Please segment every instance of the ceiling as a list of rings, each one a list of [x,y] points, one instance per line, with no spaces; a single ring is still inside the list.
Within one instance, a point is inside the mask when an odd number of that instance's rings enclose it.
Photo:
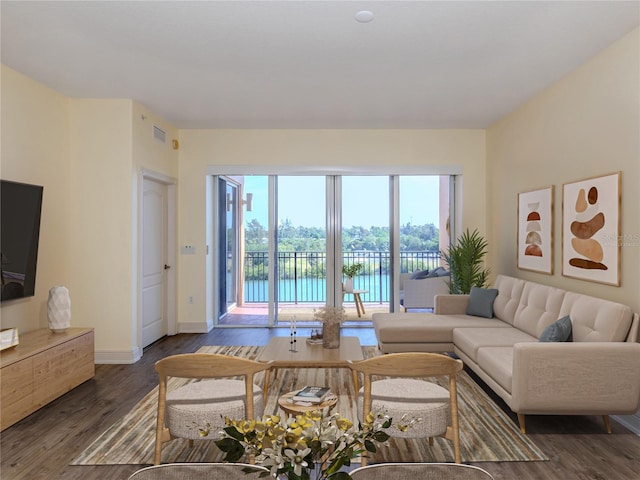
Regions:
[[[129,98],[140,102],[179,128],[486,128],[638,26],[640,22],[640,2],[634,1],[233,1],[1,1],[1,57],[4,64],[72,98]],[[369,23],[358,23],[353,16],[360,10],[370,10],[375,18]]]

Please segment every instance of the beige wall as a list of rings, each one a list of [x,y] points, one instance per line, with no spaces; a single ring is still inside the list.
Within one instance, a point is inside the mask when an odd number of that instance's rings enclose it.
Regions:
[[[68,285],[70,280],[70,251],[66,234],[71,224],[69,213],[71,199],[68,187],[70,181],[68,127],[69,101],[66,97],[3,65],[1,71],[1,160],[0,175],[4,179],[44,186],[40,238],[35,297],[4,302],[0,312],[2,328],[15,327],[21,332],[47,326],[46,304],[50,287],[58,285]]]
[[[177,179],[179,173],[178,169],[179,163],[179,149],[172,149],[172,140],[178,140],[180,131],[140,103],[132,102],[133,165],[138,173],[142,167]],[[166,132],[166,144],[153,138],[153,128],[154,124]]]
[[[71,131],[72,195],[75,200],[71,209],[74,224],[72,239],[72,299],[74,315],[81,315],[83,325],[95,327],[96,334],[96,355],[99,362],[111,363],[135,361],[140,354],[138,331],[139,320],[138,245],[138,189],[141,169],[145,168],[169,177],[177,176],[177,152],[171,148],[171,139],[179,136],[176,129],[142,105],[127,99],[81,99],[71,101]],[[164,144],[153,138],[153,125],[157,125],[167,133],[168,141]]]
[[[465,177],[472,179],[463,183],[464,194],[462,227],[477,228],[483,232],[487,231],[485,201],[485,132],[481,130],[182,130],[180,154],[180,245],[189,244],[196,246],[196,255],[181,256],[180,289],[179,300],[192,295],[196,300],[193,304],[179,303],[179,318],[189,322],[205,320],[206,275],[205,264],[206,241],[205,214],[206,167],[216,165],[307,166],[311,169],[360,167],[432,166],[437,169],[451,165],[461,167]]]
[[[177,178],[178,152],[171,148],[171,138],[178,138],[178,131],[143,106],[127,99],[70,99],[2,65],[2,114],[1,177],[5,179],[44,185],[44,193],[35,297],[2,303],[1,312],[2,327],[17,327],[21,333],[47,326],[46,304],[50,287],[63,284],[69,288],[72,305],[71,325],[93,327],[96,331],[96,355],[108,361],[133,361],[139,348],[137,340],[137,186],[141,167]],[[152,138],[153,123],[167,131],[168,143],[163,145]]]
[[[487,149],[489,206],[491,263],[493,271],[507,274],[629,304],[636,312],[640,310],[640,39],[637,29],[487,130]],[[621,250],[622,267],[620,288],[611,286],[562,277],[561,256],[562,183],[622,171],[622,234],[632,238]],[[517,193],[555,185],[554,272],[551,276],[517,269],[516,254],[516,230]]]
[[[78,325],[95,327],[96,350],[114,352],[131,350],[133,344],[132,319],[133,290],[132,265],[134,260],[132,205],[132,100],[113,100],[71,99],[70,134],[72,179],[70,189],[73,201],[70,211],[72,225],[68,241],[72,247],[70,293],[72,300],[72,311]]]

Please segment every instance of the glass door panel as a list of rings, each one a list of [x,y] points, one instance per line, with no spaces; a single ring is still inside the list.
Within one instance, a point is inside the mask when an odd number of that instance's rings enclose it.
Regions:
[[[362,269],[353,279],[353,293],[349,285],[344,289],[343,304],[349,321],[371,320],[371,313],[389,311],[390,281],[390,256],[389,201],[390,180],[389,176],[343,176],[341,189],[342,195],[342,260],[344,265],[362,264]],[[342,282],[348,282],[345,277]]]
[[[439,250],[448,248],[448,233],[447,226],[449,210],[449,176],[417,176],[399,176],[399,226],[400,260],[400,274],[418,271],[432,271],[441,265]]]
[[[219,297],[218,314],[219,319],[224,319],[230,310],[234,309],[236,302],[236,282],[238,265],[237,260],[236,212],[237,196],[237,186],[223,178],[218,178],[218,243],[219,247],[218,256],[218,293]]]
[[[400,230],[401,273],[412,272],[416,270],[432,270],[440,264],[439,256],[440,194],[440,176],[403,176],[399,178],[400,210],[399,218]]]
[[[276,211],[277,221],[276,250],[277,265],[276,270],[278,285],[276,293],[276,323],[295,321],[300,322],[313,320],[313,310],[326,303],[326,277],[327,273],[326,262],[326,176],[277,176]]]
[[[218,325],[267,325],[269,321],[269,278],[268,181],[268,176],[232,176],[227,179],[221,179],[225,189],[220,186],[219,191],[226,191],[223,209],[219,206],[219,219],[224,219],[218,232],[227,231],[220,239],[219,244],[224,247],[224,258],[221,254],[219,265],[226,267],[224,287],[220,293],[220,298],[226,298],[225,306],[227,311],[219,317]],[[235,244],[235,252],[230,248]]]
[[[226,277],[226,300],[227,310],[234,307],[237,302],[237,295],[238,261],[238,246],[237,225],[236,225],[238,214],[237,210],[238,196],[238,187],[228,182],[226,188],[226,199],[227,205],[226,212],[225,227]]]

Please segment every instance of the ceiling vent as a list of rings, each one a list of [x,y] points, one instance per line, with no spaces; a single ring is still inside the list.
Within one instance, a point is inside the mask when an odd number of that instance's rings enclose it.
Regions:
[[[157,126],[153,125],[153,138],[157,140],[162,142],[163,144],[166,143],[166,132]]]

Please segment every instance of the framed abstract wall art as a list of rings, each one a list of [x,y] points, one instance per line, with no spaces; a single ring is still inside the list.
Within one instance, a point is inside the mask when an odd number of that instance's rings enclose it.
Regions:
[[[611,285],[620,286],[620,245],[618,240],[620,235],[621,172],[612,174],[564,184],[563,189],[563,212],[562,231],[563,246],[562,275]]]
[[[517,264],[518,268],[549,274],[553,274],[553,204],[554,186],[541,189],[518,194],[518,207]]]

